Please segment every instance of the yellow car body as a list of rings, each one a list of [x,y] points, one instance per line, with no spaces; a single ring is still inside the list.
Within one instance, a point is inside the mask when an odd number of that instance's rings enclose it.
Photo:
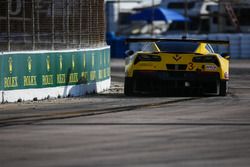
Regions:
[[[149,92],[158,93],[181,93],[184,95],[191,92],[192,93],[196,92],[202,94],[220,95],[225,96],[228,91],[229,69],[229,56],[222,57],[220,54],[214,52],[211,45],[208,43],[217,44],[228,44],[228,41],[191,40],[159,39],[131,39],[127,42],[147,42],[142,50],[137,52],[128,51],[127,53],[125,69],[125,82],[124,91],[125,95],[132,95],[135,93]]]

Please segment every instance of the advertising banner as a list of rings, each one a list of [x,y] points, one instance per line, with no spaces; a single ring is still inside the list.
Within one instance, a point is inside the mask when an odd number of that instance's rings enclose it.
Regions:
[[[96,82],[108,79],[110,76],[110,52],[109,48],[104,48],[97,50],[90,50],[62,52],[46,52],[36,53],[32,52],[16,53],[12,53],[4,54],[0,55],[0,74],[1,72],[0,79],[1,80],[0,87],[1,90],[15,90],[19,89],[42,88],[62,86],[72,85],[85,84]]]

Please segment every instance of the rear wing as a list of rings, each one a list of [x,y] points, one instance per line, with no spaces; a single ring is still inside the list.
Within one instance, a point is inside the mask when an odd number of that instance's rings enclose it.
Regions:
[[[207,43],[212,44],[225,45],[229,45],[230,43],[229,41],[225,40],[206,40],[190,39],[174,39],[168,38],[170,39],[166,38],[129,38],[125,39],[126,44],[127,43],[144,42],[154,42],[165,41],[182,42],[190,42]]]

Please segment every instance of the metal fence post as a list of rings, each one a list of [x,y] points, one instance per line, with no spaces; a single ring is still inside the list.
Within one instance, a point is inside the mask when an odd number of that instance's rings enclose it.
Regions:
[[[96,42],[95,40],[96,45],[99,45],[100,39],[100,35],[101,35],[99,30],[100,26],[99,19],[100,15],[99,14],[99,4],[97,0],[96,5],[97,8],[96,13],[97,17],[96,18],[96,33],[98,33],[97,36]]]
[[[7,29],[8,43],[8,51],[9,53],[11,49],[10,46],[11,41],[10,40],[10,30],[11,32],[10,27],[11,29],[10,25],[11,27],[10,22],[10,4],[11,6],[10,0],[8,0],[7,5],[7,9],[8,7],[7,12]]]
[[[26,20],[25,7],[25,0],[21,1],[24,3],[22,3],[23,7],[23,34],[24,32],[23,36],[24,44],[26,41]]]
[[[62,0],[62,7],[63,5],[62,14],[62,27],[63,33],[62,31],[63,37],[62,36],[63,39],[63,43],[67,42],[66,41],[65,34],[65,0]]]
[[[66,8],[66,13],[67,21],[66,19],[67,23],[66,22],[67,25],[65,26],[67,26],[66,30],[67,28],[67,48],[69,48],[69,0],[67,0],[66,5],[67,5]]]
[[[92,26],[91,28],[92,22],[92,17],[91,13],[92,9],[91,2],[93,1],[89,1],[89,6],[88,10],[89,8],[88,13],[89,11],[88,16],[88,36],[87,34],[88,42],[88,46],[90,46],[91,42],[90,36],[91,32],[91,30]]]
[[[34,12],[36,11],[34,10],[35,6],[34,0],[32,0],[32,50],[35,50],[35,13]]]
[[[35,1],[37,2],[35,3],[34,4],[36,8],[34,8],[36,11],[36,22],[37,26],[36,24],[37,28],[37,41],[40,42],[40,16],[39,5],[39,1]],[[34,19],[35,17],[35,12],[34,14]],[[35,21],[34,22],[35,24]]]
[[[54,44],[55,32],[54,17],[54,0],[51,0],[51,8],[52,22],[52,27],[51,42],[51,46],[52,48],[50,49],[54,50]]]
[[[82,42],[82,0],[78,0],[80,1],[80,16],[79,21],[80,19],[79,24],[79,48],[81,48]]]
[[[72,33],[71,31],[72,35],[72,38],[71,38],[73,42],[75,39],[75,8],[74,10],[75,5],[75,1],[74,0],[70,0],[72,1],[72,7],[71,5],[72,13],[72,18],[71,16],[72,22]],[[74,46],[74,41],[73,44]]]

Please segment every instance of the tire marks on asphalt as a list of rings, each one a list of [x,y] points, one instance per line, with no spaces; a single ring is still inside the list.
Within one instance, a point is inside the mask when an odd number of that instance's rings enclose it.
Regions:
[[[54,113],[49,114],[33,115],[29,115],[25,116],[8,118],[4,119],[0,119],[0,128],[3,127],[9,126],[24,125],[28,125],[43,121],[53,120],[58,119],[65,119],[78,117],[89,116],[99,115],[104,114],[122,112],[127,111],[131,111],[139,109],[148,108],[159,107],[162,105],[172,104],[177,103],[194,100],[200,99],[203,97],[193,97],[189,98],[183,98],[175,100],[151,103],[143,104],[129,105],[118,107],[114,107],[97,109],[89,110],[69,111]]]

